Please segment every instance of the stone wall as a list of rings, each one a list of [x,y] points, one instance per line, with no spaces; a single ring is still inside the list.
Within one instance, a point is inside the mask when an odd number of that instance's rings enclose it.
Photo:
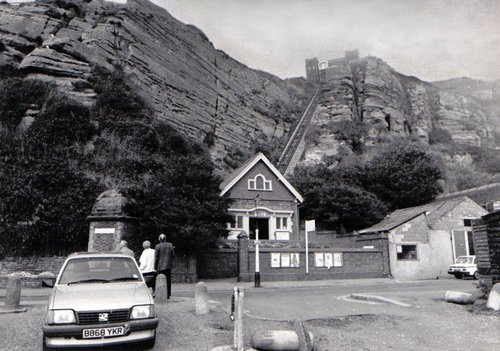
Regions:
[[[5,287],[8,275],[15,272],[24,272],[36,275],[45,272],[50,272],[57,275],[64,262],[66,257],[55,256],[51,257],[8,257],[0,261],[0,287]],[[22,286],[41,287],[41,281],[29,279],[22,279]]]
[[[52,257],[8,257],[0,262],[0,287],[5,287],[8,275],[15,272],[25,272],[33,275],[37,275],[43,272],[51,272],[57,276],[64,262],[67,257],[54,256]],[[196,259],[181,253],[176,253],[174,261],[174,266],[172,270],[172,282],[196,282],[197,278]],[[21,280],[24,287],[41,287],[41,281],[27,278]],[[136,256],[138,261],[139,255]]]

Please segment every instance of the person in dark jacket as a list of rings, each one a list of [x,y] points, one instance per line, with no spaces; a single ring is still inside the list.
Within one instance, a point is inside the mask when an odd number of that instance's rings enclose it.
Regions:
[[[169,299],[171,295],[171,271],[173,263],[174,255],[174,246],[170,243],[166,241],[167,239],[165,234],[160,234],[159,239],[159,243],[155,247],[155,267],[157,274],[163,274],[166,276],[167,286],[167,299]]]

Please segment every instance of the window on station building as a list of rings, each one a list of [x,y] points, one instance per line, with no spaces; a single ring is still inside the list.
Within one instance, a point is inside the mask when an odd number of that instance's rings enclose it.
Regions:
[[[276,217],[276,229],[280,230],[284,230],[288,229],[289,222],[288,217]]]
[[[236,215],[234,216],[233,216],[232,220],[229,224],[229,228],[234,229],[243,229],[243,216],[241,215]]]
[[[397,245],[397,259],[400,260],[417,260],[417,246],[415,245]]]
[[[258,190],[271,191],[272,189],[272,183],[270,180],[266,180],[266,178],[261,174],[257,174],[253,179],[249,179],[248,182],[248,189],[251,190]]]

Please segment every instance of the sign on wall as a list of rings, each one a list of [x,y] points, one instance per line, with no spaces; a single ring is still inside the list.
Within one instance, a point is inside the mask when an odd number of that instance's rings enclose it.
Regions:
[[[334,253],[333,256],[333,266],[335,267],[339,267],[343,266],[343,254],[341,253]]]
[[[107,227],[109,228],[95,228],[94,232],[96,233],[94,234],[115,234],[115,228]]]
[[[343,266],[343,254],[341,253],[332,253],[328,252],[324,253],[320,252],[316,252],[315,255],[315,267],[324,267],[328,268],[335,267],[339,267]]]
[[[271,253],[271,267],[274,268],[286,268],[290,267],[292,268],[296,268],[300,267],[300,257],[299,253]]]

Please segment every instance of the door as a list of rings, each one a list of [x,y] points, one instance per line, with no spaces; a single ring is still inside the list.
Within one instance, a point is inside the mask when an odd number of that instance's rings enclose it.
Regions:
[[[260,218],[250,217],[249,224],[249,237],[251,240],[255,240],[255,230],[258,229],[259,231],[259,240],[269,240],[269,219],[267,218]]]
[[[468,249],[466,239],[466,232],[462,230],[454,230],[452,231],[453,237],[453,243],[454,259],[455,259],[460,256],[468,255]]]

